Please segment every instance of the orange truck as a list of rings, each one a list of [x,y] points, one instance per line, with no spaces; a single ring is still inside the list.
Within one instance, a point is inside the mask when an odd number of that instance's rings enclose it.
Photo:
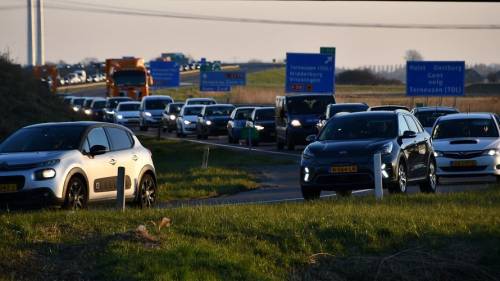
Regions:
[[[145,96],[149,96],[149,88],[153,83],[151,75],[147,71],[144,61],[144,59],[140,58],[125,57],[120,59],[106,59],[105,70],[106,77],[107,95],[109,97],[127,96],[135,100],[140,100]]]
[[[45,80],[48,84],[52,93],[56,93],[57,92],[57,88],[59,85],[59,74],[56,66],[54,65],[43,65],[39,66],[34,66],[33,69],[34,74],[36,78],[41,80]]]

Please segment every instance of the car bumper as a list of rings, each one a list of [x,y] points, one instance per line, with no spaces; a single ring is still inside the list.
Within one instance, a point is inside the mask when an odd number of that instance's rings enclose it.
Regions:
[[[145,126],[149,126],[154,127],[159,126],[161,122],[161,119],[147,118],[149,119],[144,119],[142,120],[142,124]]]
[[[134,125],[135,126],[139,125],[140,121],[138,118],[125,118],[123,119],[117,119],[115,122],[115,123],[126,126],[130,126]]]
[[[500,155],[492,156],[487,155],[466,159],[459,159],[444,157],[436,157],[436,162],[437,168],[436,175],[443,177],[453,177],[474,176],[478,176],[491,175],[500,176]],[[474,165],[469,164],[465,165],[464,164],[468,162],[462,162],[463,166],[459,166],[460,161],[474,161]]]
[[[37,188],[17,191],[15,192],[4,193],[0,193],[0,208],[23,207],[34,207],[57,206],[62,206],[64,199],[56,197],[52,190],[48,188]]]
[[[213,136],[226,135],[228,134],[227,127],[223,126],[208,126],[207,129],[207,135]]]
[[[350,157],[352,158],[336,161],[332,161],[328,163],[323,162],[319,163],[312,161],[301,160],[300,181],[302,187],[320,188],[323,190],[352,190],[374,188],[374,173],[373,171],[374,165],[372,157]],[[385,164],[382,174],[382,180],[384,185],[396,183],[397,179],[396,174],[397,161],[392,159],[390,155],[382,157],[382,164]],[[331,167],[338,166],[350,166],[354,164],[357,168],[357,172],[347,173],[334,173]],[[306,167],[309,172],[306,172]]]
[[[299,128],[294,127],[290,127],[288,131],[288,136],[294,144],[299,144],[299,145],[303,144],[307,144],[306,138],[310,135],[315,135],[317,134],[317,130],[315,126],[307,126],[303,127],[297,127]]]

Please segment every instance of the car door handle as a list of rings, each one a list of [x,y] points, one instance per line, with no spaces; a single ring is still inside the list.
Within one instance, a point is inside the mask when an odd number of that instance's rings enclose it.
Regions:
[[[132,158],[133,161],[137,161],[138,160],[138,156],[137,155],[133,155]]]
[[[114,165],[116,164],[116,160],[115,159],[111,159],[109,162],[109,164]]]

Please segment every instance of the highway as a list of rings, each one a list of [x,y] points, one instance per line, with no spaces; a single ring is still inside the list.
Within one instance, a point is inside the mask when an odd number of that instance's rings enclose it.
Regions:
[[[290,159],[295,160],[297,164],[276,166],[270,166],[254,168],[248,170],[258,176],[260,184],[260,188],[252,191],[242,192],[236,194],[212,198],[204,199],[173,201],[160,205],[160,207],[175,207],[193,205],[247,204],[264,203],[262,204],[285,202],[292,202],[303,201],[299,183],[299,163],[302,146],[293,151],[282,150],[278,151],[273,143],[264,143],[258,147],[249,148],[238,144],[227,144],[227,137],[211,137],[207,140],[198,140],[194,137],[177,138],[174,133],[161,133],[162,138],[171,140],[184,141],[236,150],[246,153],[256,153],[269,155],[269,157],[286,157]],[[481,178],[467,178],[443,179],[441,184],[438,187],[438,193],[445,193],[484,189],[488,187],[490,183],[495,183],[495,177],[483,177]],[[359,190],[353,192],[353,196],[370,196],[375,193],[371,188],[367,190]],[[156,136],[158,131],[151,129],[147,132],[134,131],[138,135]],[[331,198],[336,196],[335,192],[327,192],[323,191],[321,197],[325,199]],[[418,186],[409,186],[408,193],[412,194],[420,192]],[[384,195],[389,196],[388,190],[384,190]]]

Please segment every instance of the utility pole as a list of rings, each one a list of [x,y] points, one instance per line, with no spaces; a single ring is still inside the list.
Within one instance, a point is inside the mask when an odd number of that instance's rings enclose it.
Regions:
[[[43,0],[37,0],[37,65],[45,65],[44,46],[44,19],[43,4]]]
[[[34,0],[27,0],[27,65],[32,67],[35,63],[36,57],[34,45],[34,6],[33,4]]]

